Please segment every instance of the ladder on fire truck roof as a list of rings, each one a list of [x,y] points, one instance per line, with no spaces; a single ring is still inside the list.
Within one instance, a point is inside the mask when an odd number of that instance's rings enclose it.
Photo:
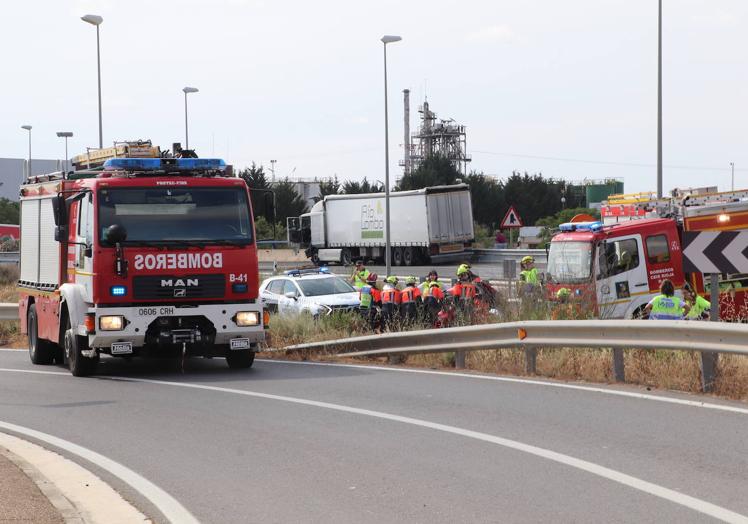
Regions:
[[[87,169],[93,169],[102,167],[107,160],[115,158],[158,158],[162,155],[159,146],[153,146],[151,140],[138,140],[136,141],[115,142],[112,147],[97,149],[92,149],[88,148],[86,153],[73,157],[72,163],[76,171]]]

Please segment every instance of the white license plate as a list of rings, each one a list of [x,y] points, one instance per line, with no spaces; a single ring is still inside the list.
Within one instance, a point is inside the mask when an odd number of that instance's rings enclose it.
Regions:
[[[114,355],[128,354],[132,354],[133,351],[131,342],[118,342],[116,343],[112,343],[111,348],[111,354]]]
[[[245,338],[239,338],[235,339],[230,339],[230,350],[241,350],[250,348],[250,343],[249,339]]]

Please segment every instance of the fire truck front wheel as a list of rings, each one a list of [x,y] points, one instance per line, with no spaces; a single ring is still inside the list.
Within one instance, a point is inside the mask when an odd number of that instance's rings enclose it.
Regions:
[[[255,356],[255,352],[250,349],[245,350],[229,350],[226,355],[226,362],[231,369],[243,369],[250,368],[253,364]]]
[[[65,331],[64,344],[65,357],[72,375],[78,377],[88,376],[95,373],[99,359],[98,353],[93,357],[86,357],[81,352],[89,349],[85,337],[75,335],[68,321],[67,328]]]
[[[33,303],[29,306],[27,321],[27,329],[29,345],[29,355],[32,363],[38,365],[46,365],[52,363],[55,355],[55,348],[54,344],[47,340],[38,338],[38,317],[36,311],[36,307]]]

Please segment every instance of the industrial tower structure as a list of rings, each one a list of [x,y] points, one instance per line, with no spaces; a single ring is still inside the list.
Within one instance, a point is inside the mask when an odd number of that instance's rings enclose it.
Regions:
[[[467,175],[467,163],[472,160],[466,151],[466,137],[465,126],[457,124],[453,119],[441,120],[430,109],[427,100],[419,109],[421,124],[417,132],[410,135],[410,123],[409,90],[405,89],[404,94],[404,159],[399,162],[404,175],[415,171],[428,158],[435,156],[440,156],[448,159],[461,174]]]

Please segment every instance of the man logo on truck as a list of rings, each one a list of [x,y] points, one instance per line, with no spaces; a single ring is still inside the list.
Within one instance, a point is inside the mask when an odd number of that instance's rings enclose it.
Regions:
[[[195,287],[199,285],[199,279],[186,278],[188,279],[179,279],[175,280],[169,279],[168,280],[164,279],[161,280],[161,287],[179,287],[183,288],[188,287]]]

